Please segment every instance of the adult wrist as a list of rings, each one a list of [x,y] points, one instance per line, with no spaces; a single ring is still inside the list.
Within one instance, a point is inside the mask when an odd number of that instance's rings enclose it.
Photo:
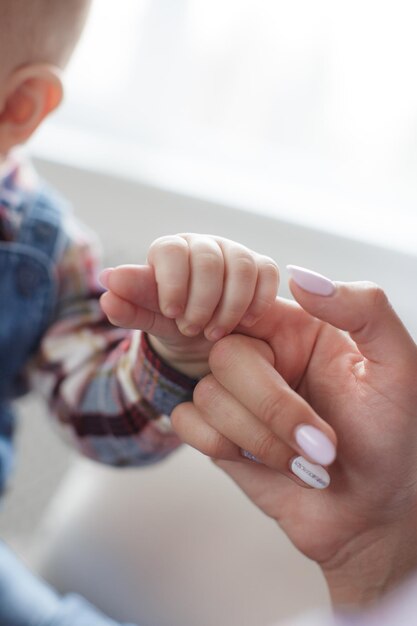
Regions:
[[[384,525],[373,531],[356,537],[347,544],[331,559],[320,564],[327,583],[332,603],[336,610],[354,611],[372,605],[397,586],[417,567],[417,549],[415,545],[415,523],[404,525]]]

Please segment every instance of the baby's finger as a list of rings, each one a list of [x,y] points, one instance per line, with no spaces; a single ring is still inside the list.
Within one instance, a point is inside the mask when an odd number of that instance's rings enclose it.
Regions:
[[[103,294],[100,299],[100,304],[103,311],[112,324],[119,327],[129,329],[136,329],[151,333],[159,337],[171,337],[178,332],[174,321],[169,319],[158,313],[131,303],[121,298],[114,293],[110,291]]]
[[[153,268],[147,265],[140,266],[132,265],[122,265],[117,267],[103,270],[99,278],[103,286],[123,300],[152,311],[160,312],[158,301],[157,287]]]
[[[210,340],[215,341],[228,334],[238,325],[253,299],[256,287],[258,275],[258,269],[254,253],[243,246],[225,240],[221,242],[225,264],[225,275],[222,296],[216,311],[205,330],[205,336]]]
[[[194,336],[200,333],[212,316],[217,306],[222,294],[224,275],[224,264],[222,251],[219,245],[212,237],[195,235],[186,235],[189,247],[190,277],[187,302],[184,315],[177,319],[177,324],[182,333],[189,336]]]
[[[162,237],[154,241],[149,250],[148,257],[148,261],[155,271],[155,276],[158,288],[159,306],[164,315],[170,318],[175,318],[182,314],[186,305],[189,279],[189,247],[187,242],[183,237],[176,235]]]
[[[267,257],[258,257],[257,261],[258,267],[258,277],[254,295],[251,303],[240,323],[247,327],[253,326],[264,314],[270,307],[276,299],[279,285],[279,271],[275,262],[271,259]]]

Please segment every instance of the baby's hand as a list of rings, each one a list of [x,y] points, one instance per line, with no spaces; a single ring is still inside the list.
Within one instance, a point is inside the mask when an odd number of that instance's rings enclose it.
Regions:
[[[211,343],[230,333],[239,325],[250,327],[260,319],[275,300],[278,286],[278,268],[273,260],[250,250],[242,245],[221,237],[193,234],[184,234],[162,237],[154,241],[148,253],[148,266],[122,266],[103,272],[101,279],[108,292],[102,296],[102,308],[112,323],[125,328],[137,328],[149,333],[152,345],[160,355],[172,365],[189,375],[198,376],[208,372],[207,359]]]

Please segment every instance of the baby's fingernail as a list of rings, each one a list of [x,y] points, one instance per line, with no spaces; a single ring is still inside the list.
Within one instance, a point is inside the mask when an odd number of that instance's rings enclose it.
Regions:
[[[315,427],[310,425],[305,424],[297,427],[295,431],[295,440],[301,450],[313,461],[323,465],[329,465],[335,460],[336,454],[336,449],[334,443],[321,431]]]
[[[182,309],[180,306],[174,305],[170,305],[165,309],[164,313],[166,317],[171,318],[173,319],[177,317],[182,313]]]
[[[317,489],[324,489],[328,487],[330,483],[330,477],[327,471],[319,465],[314,464],[308,461],[303,456],[299,456],[294,458],[291,462],[290,468],[293,473],[305,483],[310,486]]]
[[[206,332],[206,337],[211,341],[217,341],[222,338],[225,334],[225,330],[222,328],[218,327]]]
[[[114,268],[107,268],[103,270],[102,270],[98,277],[98,279],[100,283],[104,288],[108,289],[109,287],[109,277],[112,272],[113,272]]]
[[[199,334],[202,330],[200,326],[196,325],[190,325],[181,330],[181,332],[186,335],[193,337]]]
[[[336,289],[334,282],[320,274],[302,267],[291,265],[287,265],[287,269],[295,283],[304,290],[315,295],[328,296],[332,295]]]

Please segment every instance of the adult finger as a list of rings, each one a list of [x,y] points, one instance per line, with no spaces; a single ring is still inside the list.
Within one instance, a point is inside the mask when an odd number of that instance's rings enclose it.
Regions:
[[[337,328],[348,332],[362,355],[370,361],[382,364],[403,362],[407,355],[414,358],[415,346],[412,339],[392,307],[384,291],[375,284],[368,282],[358,282],[348,283],[334,282],[319,274],[297,266],[287,266],[291,276],[290,287],[295,299],[307,312]]]
[[[171,415],[171,422],[175,431],[181,440],[206,455],[213,458],[227,460],[242,460],[239,447],[209,425],[195,405],[191,402],[186,402],[176,406]]]
[[[208,424],[217,432],[237,445],[239,449],[246,451],[251,455],[247,458],[254,458],[272,468],[282,472],[288,471],[290,461],[294,455],[294,450],[281,441],[279,437],[273,432],[244,406],[217,381],[213,375],[207,375],[197,385],[194,391],[193,400],[195,405]]]
[[[199,382],[194,391],[194,404],[203,420],[225,439],[237,445],[245,458],[257,461],[301,484],[321,489],[327,487],[330,482],[329,476],[324,468],[306,459],[300,453],[300,444],[292,448],[282,440],[280,434],[272,431],[224,388],[220,384],[212,375],[208,375]],[[283,400],[290,410],[294,401],[294,397],[289,387],[286,387],[288,394]],[[315,452],[310,449],[310,456]]]
[[[242,335],[231,335],[214,344],[209,357],[209,365],[214,376],[218,382],[270,431],[276,435],[284,444],[315,462],[326,466],[334,461],[336,453],[336,436],[332,428],[317,415],[310,405],[289,386],[276,370],[270,358],[265,358],[265,343]]]

